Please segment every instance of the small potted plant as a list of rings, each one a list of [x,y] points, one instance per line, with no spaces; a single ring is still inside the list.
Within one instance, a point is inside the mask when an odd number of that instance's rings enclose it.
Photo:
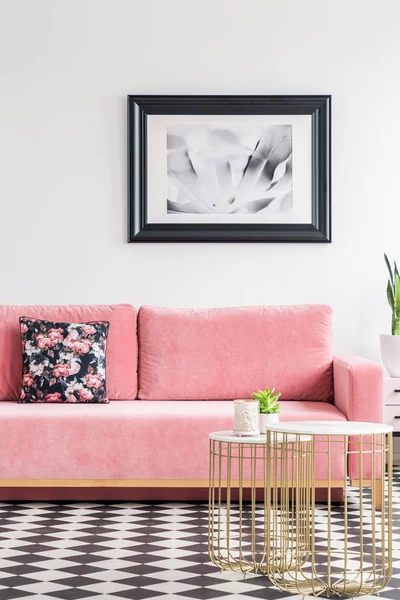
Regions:
[[[266,388],[264,391],[260,390],[252,394],[253,397],[259,401],[260,423],[260,430],[263,435],[267,427],[273,423],[279,422],[280,405],[278,400],[281,395],[281,392],[275,392],[275,388],[270,389]]]
[[[391,335],[387,334],[381,334],[380,341],[382,358],[385,366],[391,377],[400,377],[400,277],[396,262],[394,260],[393,269],[386,254],[383,255],[388,269],[389,275],[386,291],[387,299],[392,313],[391,324]]]

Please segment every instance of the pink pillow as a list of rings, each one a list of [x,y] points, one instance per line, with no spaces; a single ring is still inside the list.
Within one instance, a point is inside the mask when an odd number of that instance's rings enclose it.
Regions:
[[[308,400],[331,401],[333,397],[331,339],[331,307],[322,305],[224,308],[210,309],[185,309],[142,307],[139,312],[138,331],[140,353],[139,366],[139,398],[146,400],[219,400],[251,397],[252,392],[269,387],[274,387],[282,393],[281,400]]]
[[[0,400],[18,400],[21,382],[21,341],[19,323],[19,316],[27,315],[40,319],[57,322],[70,322],[81,323],[91,321],[108,321],[110,325],[107,343],[107,394],[110,400],[134,400],[137,395],[137,361],[136,310],[131,304],[117,304],[113,305],[73,305],[57,306],[35,305],[24,306],[12,305],[0,305]]]

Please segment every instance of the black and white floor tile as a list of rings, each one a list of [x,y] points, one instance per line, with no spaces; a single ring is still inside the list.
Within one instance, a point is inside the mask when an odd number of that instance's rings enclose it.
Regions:
[[[210,600],[214,599],[237,600],[263,599],[268,600],[300,600],[307,597],[286,594],[273,587],[267,577],[249,573],[244,581],[240,574],[221,572],[209,560],[207,552],[207,506],[203,504],[183,503],[33,503],[0,503],[0,600],[107,600]],[[394,490],[393,563],[394,574],[388,588],[379,594],[381,598],[400,599],[400,475],[396,473]],[[324,522],[323,517],[320,522],[322,541]],[[340,524],[340,511],[337,515]]]

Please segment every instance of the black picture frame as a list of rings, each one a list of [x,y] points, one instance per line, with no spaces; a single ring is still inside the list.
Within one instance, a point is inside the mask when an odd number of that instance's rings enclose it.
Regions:
[[[330,243],[331,239],[331,95],[220,96],[128,95],[128,242],[285,242]],[[147,222],[147,116],[164,114],[177,115],[206,115],[311,115],[312,222],[305,224],[288,223],[282,224],[177,224],[156,224]]]

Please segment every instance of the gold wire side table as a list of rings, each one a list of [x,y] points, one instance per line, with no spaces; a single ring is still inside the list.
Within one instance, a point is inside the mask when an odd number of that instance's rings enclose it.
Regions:
[[[267,560],[271,550],[269,538],[271,503],[265,492],[269,476],[267,445],[267,437],[263,435],[240,437],[231,431],[210,433],[209,529],[208,534],[210,559],[223,570],[239,571],[245,574],[249,572],[267,574]],[[299,530],[308,531],[309,523],[305,511],[298,514]],[[305,473],[298,485],[304,495],[306,480]],[[288,435],[286,441],[297,440],[296,436]],[[298,446],[299,451],[305,445],[303,440]],[[308,436],[308,447],[312,436]]]
[[[266,571],[272,583],[281,589],[293,593],[349,597],[379,592],[388,585],[392,572],[392,427],[380,424],[353,422],[300,422],[275,424],[266,433],[266,466],[267,472],[265,494],[267,499],[268,527],[266,533],[270,542]],[[315,466],[322,463],[326,472],[327,503],[319,509],[315,498]],[[337,508],[332,502],[333,472],[341,462],[343,466],[344,503]],[[307,524],[305,528],[302,514],[306,515]],[[386,461],[389,466],[386,478]]]
[[[386,587],[392,575],[392,427],[378,424],[342,422],[285,422],[269,427],[266,435],[239,438],[231,432],[210,433],[209,539],[209,554],[212,561],[223,570],[263,573],[280,589],[291,593],[347,597],[375,593]],[[316,487],[326,487],[327,502],[321,506],[316,503]],[[337,486],[345,489],[343,504],[335,507],[333,491]],[[316,463],[324,465],[326,480],[316,480]],[[337,480],[338,464],[343,477]],[[385,479],[386,459],[389,470]]]

